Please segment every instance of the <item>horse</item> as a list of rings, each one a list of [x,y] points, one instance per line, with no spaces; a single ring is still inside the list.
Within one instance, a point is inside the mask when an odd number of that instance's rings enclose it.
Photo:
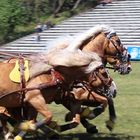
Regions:
[[[119,38],[114,30],[110,27],[106,25],[97,25],[89,30],[80,34],[81,35],[71,36],[67,36],[59,38],[50,42],[46,45],[47,47],[46,49],[51,51],[49,52],[53,52],[53,48],[56,49],[62,49],[67,48],[67,50],[74,50],[78,48],[84,52],[91,52],[89,53],[95,52],[99,55],[101,59],[103,64],[106,66],[107,63],[111,64],[113,67],[114,68],[109,67],[107,67],[115,70],[113,71],[118,71],[119,74],[129,74],[131,71],[132,70],[130,60],[130,54],[128,54],[127,50],[123,45],[121,42],[120,38]],[[113,101],[110,97],[109,102],[109,112],[112,116],[112,119],[110,119],[114,122],[116,118],[116,117]],[[87,121],[82,121],[84,122],[83,126],[88,126],[87,122],[86,124],[84,123]],[[54,52],[54,56],[55,58],[55,54]],[[112,128],[108,128],[111,129],[112,131]]]
[[[85,32],[84,32],[79,35],[71,36],[67,36],[59,38],[55,40],[51,41],[46,44],[46,49],[50,51],[51,52],[53,52],[53,49],[62,49],[67,48],[68,50],[72,50],[79,49],[85,52],[90,52],[90,53],[94,52],[98,54],[100,57],[104,65],[105,65],[108,63],[112,65],[115,71],[117,71],[121,74],[128,74],[131,72],[132,68],[131,69],[130,55],[127,51],[127,50],[123,45],[121,41],[116,32],[112,28],[107,25],[101,24],[102,25],[97,25],[93,27]]]
[[[102,33],[104,30],[103,26],[99,26],[98,29],[95,30],[95,28],[91,30],[86,33],[86,36],[82,37],[83,38],[78,40],[74,40],[79,43],[72,43],[71,46],[73,47],[69,47],[67,48],[72,48],[74,49],[78,47],[78,48],[82,49],[82,51],[92,52],[93,50],[95,51],[96,49],[96,53],[98,53],[102,59],[102,60],[105,64],[107,61],[114,66],[115,70],[118,70],[121,74],[125,74],[130,72],[131,70],[129,56],[127,53],[126,49],[120,44],[120,47],[118,44],[119,41],[118,38],[115,33],[108,32],[106,28],[107,33]],[[96,36],[98,36],[98,40],[99,38],[101,39],[102,37],[102,39],[98,45],[95,44],[95,46],[100,46],[100,50],[96,48],[95,50],[90,48],[89,46],[93,47],[92,46],[94,44],[92,44],[96,40]],[[112,37],[116,41],[115,43],[111,41]],[[53,62],[55,62],[55,59],[53,59]],[[63,60],[65,60],[64,57],[63,58],[62,56]],[[88,41],[90,41],[91,40],[90,44]],[[117,45],[116,47],[116,43],[117,41]],[[102,45],[103,47],[102,49],[101,47]],[[62,57],[58,57],[56,58],[60,58]],[[83,48],[87,47],[86,48],[86,49]],[[47,62],[50,63],[52,62]],[[112,49],[113,47],[113,51]],[[105,53],[105,57],[104,55]],[[68,60],[67,58],[66,60]],[[81,62],[80,60],[79,62]],[[54,63],[53,65],[55,65]],[[114,37],[115,35],[115,38]],[[64,47],[64,44],[63,45]]]
[[[40,124],[45,123],[49,123],[52,117],[52,115],[45,104],[48,103],[52,102],[55,98],[57,94],[57,90],[56,85],[58,85],[60,81],[64,81],[61,79],[65,79],[65,80],[68,86],[72,81],[76,79],[81,80],[85,80],[89,79],[90,75],[95,68],[96,67],[101,65],[102,63],[98,61],[96,63],[95,61],[95,57],[92,53],[89,58],[89,53],[83,53],[83,55],[81,58],[81,53],[75,56],[76,60],[78,55],[80,59],[84,56],[84,62],[82,63],[82,67],[77,65],[76,61],[73,58],[74,62],[71,62],[71,58],[69,63],[67,60],[67,64],[62,64],[65,66],[59,66],[55,67],[56,70],[61,72],[61,74],[66,78],[57,78],[54,76],[58,75],[51,71],[51,75],[49,72],[48,74],[48,69],[50,70],[51,65],[48,65],[48,62],[46,62],[46,56],[44,60],[41,57],[38,61],[38,63],[33,61],[31,61],[30,72],[31,78],[26,84],[26,88],[24,88],[20,89],[20,85],[11,81],[9,78],[9,75],[15,64],[16,63],[0,63],[1,75],[1,79],[0,84],[1,82],[0,91],[1,95],[0,100],[0,106],[7,107],[5,108],[10,108],[21,107],[22,103],[26,102],[27,104],[31,104],[35,109],[35,110],[45,116],[45,120]],[[2,84],[2,81],[6,81],[7,84]],[[77,123],[78,120],[75,120],[78,118],[74,118],[74,120]],[[35,55],[34,61],[37,57]],[[57,64],[58,65],[59,65],[59,60]],[[38,71],[38,67],[40,68]],[[13,99],[17,99],[13,101]],[[71,66],[72,63],[72,68]],[[20,93],[22,92],[23,94]],[[24,101],[23,99],[24,96]]]

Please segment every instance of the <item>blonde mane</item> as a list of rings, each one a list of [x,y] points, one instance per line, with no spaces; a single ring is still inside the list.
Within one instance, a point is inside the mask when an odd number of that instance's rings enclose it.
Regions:
[[[77,66],[83,66],[88,65],[86,71],[85,69],[85,73],[88,73],[92,71],[97,67],[103,63],[101,63],[101,59],[96,53],[92,52],[93,53],[88,52],[84,52],[79,49],[79,46],[86,40],[91,37],[93,37],[97,34],[101,32],[103,32],[107,34],[114,32],[114,30],[108,26],[104,25],[97,25],[86,32],[81,34],[81,35],[74,37],[70,36],[68,39],[64,39],[64,37],[63,36],[63,40],[57,39],[59,40],[54,40],[48,43],[51,46],[47,45],[48,47],[44,53],[40,53],[36,56],[31,59],[38,59],[38,63],[34,64],[32,64],[31,71],[31,75],[35,75],[49,70],[54,67],[59,66],[64,66],[68,67]],[[60,41],[59,43],[57,42]]]
[[[59,49],[66,48],[67,46],[67,49],[72,50],[77,49],[81,46],[84,41],[92,37],[94,37],[98,34],[102,32],[108,34],[115,33],[115,32],[112,28],[107,25],[102,24],[98,24],[100,25],[97,25],[93,27],[85,32],[83,32],[78,35],[77,34],[73,36],[67,35],[61,37],[47,43],[46,45],[46,49],[52,51],[50,50]]]
[[[84,70],[85,73],[89,73],[93,71],[98,67],[102,65],[102,63],[100,57],[95,53],[90,53],[86,52],[84,53],[80,50],[79,50],[76,52],[60,51],[54,52],[46,55],[45,52],[43,55],[42,53],[37,55],[33,57],[30,57],[31,62],[30,67],[30,77],[34,77],[38,75],[49,71],[49,70],[58,66],[62,66],[69,67],[77,66],[82,68],[84,66],[85,67],[86,65],[86,68]],[[33,61],[36,59],[38,59],[38,61]],[[55,53],[55,55],[53,54]],[[80,69],[82,70],[84,69]]]
[[[67,48],[68,49],[73,49],[73,50],[78,48],[82,45],[84,41],[92,37],[94,38],[96,35],[102,32],[106,33],[107,34],[113,31],[115,31],[108,26],[106,25],[97,25],[93,27],[87,31],[83,33],[77,37],[76,36],[72,43],[71,42]]]

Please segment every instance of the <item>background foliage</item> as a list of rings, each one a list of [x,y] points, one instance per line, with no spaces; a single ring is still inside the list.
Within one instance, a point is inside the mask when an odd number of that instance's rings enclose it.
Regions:
[[[96,5],[97,4],[97,0],[85,0],[87,1],[81,0],[0,0],[0,44],[2,44],[13,40],[30,33],[34,31],[34,28],[37,23],[42,22],[46,22],[47,20],[51,20],[55,24],[64,19],[80,11]]]

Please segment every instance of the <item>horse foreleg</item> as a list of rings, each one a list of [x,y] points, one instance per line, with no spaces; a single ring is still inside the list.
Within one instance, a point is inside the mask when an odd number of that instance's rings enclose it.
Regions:
[[[25,97],[25,101],[29,103],[35,110],[43,116],[44,116],[45,119],[39,122],[35,123],[30,122],[26,122],[22,123],[20,127],[22,129],[20,130],[24,130],[24,131],[21,131],[15,138],[15,140],[22,139],[22,137],[24,137],[26,133],[25,131],[32,130],[36,130],[39,127],[45,124],[49,124],[50,123],[52,118],[52,114],[48,109],[46,102],[40,91],[41,90],[33,90],[28,92],[27,92]],[[29,112],[32,113],[36,113],[34,112]],[[36,118],[36,114],[34,117]],[[32,114],[31,116],[33,117]],[[25,130],[23,129],[25,128]]]
[[[115,121],[117,117],[116,114],[113,100],[112,98],[108,98],[108,102],[109,112],[110,120]]]
[[[89,113],[86,113],[88,115],[85,116],[85,111],[86,112],[84,108],[81,114],[82,115],[80,116],[87,117],[89,119],[94,119],[95,118],[103,112],[104,112],[104,111],[108,104],[108,102],[107,98],[100,95],[94,92],[93,91],[90,98],[91,99],[84,102],[82,103],[85,104],[88,106],[94,106],[94,105],[96,102],[100,104],[100,105],[96,107],[92,110],[89,111]]]
[[[89,108],[83,108],[81,114],[81,123],[86,129],[88,133],[98,133],[98,130],[97,130],[95,125],[92,124],[87,121],[86,118],[90,119],[94,119],[95,118],[103,112],[104,112],[104,111],[107,106],[108,102],[106,98],[97,94],[93,92],[91,93],[93,94],[90,94],[89,100],[88,100],[84,103],[83,101],[83,104],[86,104],[88,106],[95,106],[95,102],[99,103],[101,105],[99,105],[92,110],[89,110]]]
[[[4,140],[13,140],[14,136],[12,133],[9,129],[7,125],[7,122],[4,116],[2,118],[1,116],[1,121],[2,131],[3,129]]]
[[[76,91],[75,97],[76,95],[77,99],[82,100],[84,100],[82,104],[88,106],[92,106],[92,108],[95,104],[95,102],[99,102],[97,103],[101,104],[92,110],[89,110],[89,108],[82,108],[81,111],[81,123],[87,130],[87,132],[92,133],[96,133],[99,131],[96,128],[96,126],[89,123],[86,119],[86,118],[90,119],[94,119],[95,118],[103,112],[107,106],[108,102],[106,98],[97,94],[94,92],[91,93],[89,97],[89,92],[82,89],[80,89],[80,91],[79,89],[77,93]],[[66,118],[65,116],[66,120],[69,120],[73,117],[71,117],[72,115],[70,111],[66,116]]]
[[[91,111],[86,110],[88,109],[83,108],[81,112],[81,118],[82,116],[84,117],[88,117],[88,119],[93,119],[99,115],[104,111],[107,106],[108,102],[107,98],[100,95],[94,92],[89,93],[89,92],[90,91],[86,90],[79,88],[80,89],[76,89],[74,90],[75,94],[74,93],[76,100],[77,98],[79,100],[84,102],[82,104],[89,106],[94,106],[95,101],[96,102],[99,102],[100,104],[99,106],[95,108]]]
[[[69,98],[65,100],[64,98],[62,102],[63,106],[64,106],[69,110],[71,111],[71,118],[72,122],[68,124],[62,125],[60,126],[60,130],[61,132],[64,131],[74,128],[80,123],[80,116],[81,102],[77,100],[73,97],[69,97]]]
[[[33,91],[29,91],[26,95],[26,101],[33,106],[35,110],[43,116],[44,116],[45,119],[42,121],[43,122],[39,124],[35,127],[39,127],[44,124],[49,124],[52,118],[52,114],[49,110],[47,106],[46,102],[40,91],[41,90],[35,90]]]
[[[81,125],[82,123],[83,127],[85,127],[87,132],[90,133],[95,134],[93,133],[98,133],[98,130],[95,125],[94,125],[90,123],[84,118],[82,116],[81,121]]]
[[[111,132],[113,130],[115,123],[116,117],[117,119],[114,105],[113,99],[112,98],[108,98],[108,102],[109,116],[109,120],[106,121],[106,126]]]

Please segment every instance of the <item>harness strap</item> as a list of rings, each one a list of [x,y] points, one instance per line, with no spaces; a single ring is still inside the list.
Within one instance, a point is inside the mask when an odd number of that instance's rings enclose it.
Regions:
[[[98,72],[96,72],[97,75],[103,83],[104,85],[108,86],[109,82],[113,81],[112,80],[112,78],[106,78],[101,74]]]
[[[24,64],[25,64],[23,56],[20,54],[19,53],[18,62],[19,66],[20,80],[20,89],[26,88],[26,83],[24,71],[25,71],[25,67]],[[25,95],[25,91],[21,91],[20,94],[21,94],[20,98],[21,106],[22,106],[20,110],[21,114],[24,120],[26,117],[26,113],[25,108],[26,104],[24,102]]]
[[[18,60],[20,61],[18,61],[19,65],[20,77],[20,81],[21,89],[26,87],[25,83],[26,83],[25,79],[24,70],[25,70],[24,63],[24,59],[21,55],[20,53]]]
[[[24,59],[21,54],[19,54],[18,61],[19,67],[20,81],[20,89],[26,88],[26,82],[24,73],[25,69],[24,64]],[[20,103],[21,101],[22,106],[24,106],[23,101],[24,103],[23,99],[24,101],[25,93],[24,92],[26,91],[21,91],[20,94],[21,94],[20,99]]]
[[[36,90],[36,89],[41,90],[45,88],[46,88],[58,85],[58,84],[62,84],[62,82],[63,82],[61,78],[55,77],[56,74],[59,74],[56,76],[61,75],[59,73],[54,70],[51,70],[52,80],[51,82],[42,83],[37,85],[33,87],[28,88],[24,88],[11,92],[7,94],[1,95],[0,98],[1,99],[5,97],[5,96],[9,96],[8,95],[17,93],[22,92],[25,94],[27,91]]]
[[[12,57],[17,58],[19,56],[12,53],[4,52],[0,52],[0,56],[1,55]]]

